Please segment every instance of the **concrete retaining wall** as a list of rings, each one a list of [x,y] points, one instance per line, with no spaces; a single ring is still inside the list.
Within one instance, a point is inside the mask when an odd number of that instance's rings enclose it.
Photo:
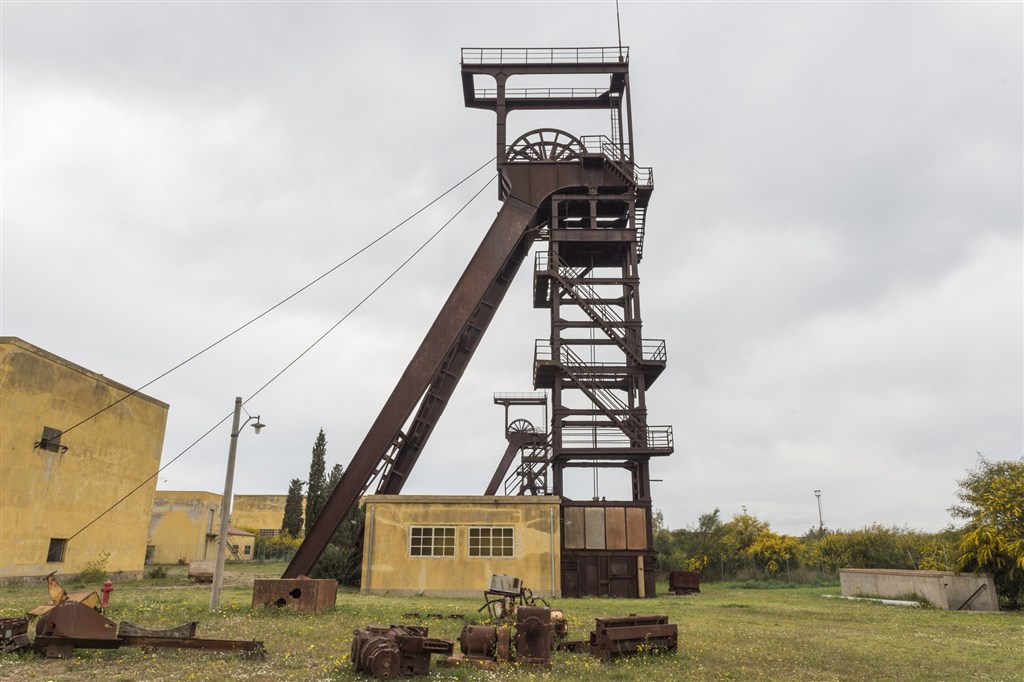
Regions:
[[[839,569],[842,596],[896,598],[914,595],[923,598],[936,607],[951,610],[998,611],[998,602],[992,574],[960,574],[951,572],[874,569]]]

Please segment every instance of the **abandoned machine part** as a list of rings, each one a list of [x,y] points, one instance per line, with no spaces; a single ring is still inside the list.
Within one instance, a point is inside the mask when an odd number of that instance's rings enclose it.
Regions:
[[[41,605],[27,612],[28,617],[42,616],[59,604],[70,601],[82,603],[91,608],[101,611],[101,598],[96,591],[85,591],[67,592],[55,577],[55,571],[46,576],[48,594],[51,600],[50,604]]]
[[[131,635],[119,636],[121,646],[150,649],[157,648],[168,648],[228,652],[235,652],[261,658],[265,656],[266,652],[263,642],[254,640],[242,640],[210,639],[194,637],[167,637]]]
[[[532,591],[525,587],[520,578],[506,575],[491,575],[489,588],[484,593],[485,603],[477,612],[487,610],[490,620],[494,622],[515,622],[517,608],[521,606],[536,606],[538,602],[549,607],[548,602],[542,598],[533,596]]]
[[[146,629],[124,621],[119,626],[93,609],[80,602],[66,601],[57,605],[40,617],[36,625],[35,638],[33,645],[35,651],[45,656],[62,658],[72,656],[75,649],[114,649],[122,647],[195,649],[211,651],[236,652],[260,656],[265,655],[265,649],[262,641],[240,640],[206,639],[195,637],[197,623],[193,622],[174,628],[163,630]]]
[[[549,668],[551,664],[551,654],[554,628],[551,609],[542,607],[518,606],[516,612],[514,629],[507,625],[491,625],[469,624],[464,626],[459,639],[461,655],[448,660],[449,664],[466,663],[483,664],[515,662],[515,663]]]
[[[516,645],[515,649],[517,662],[550,668],[553,639],[552,613],[550,608],[525,606],[519,606],[516,611],[516,633],[515,637]]]
[[[696,571],[672,571],[669,575],[669,592],[678,595],[684,595],[700,593],[700,572]]]
[[[550,614],[552,629],[553,643],[564,641],[568,635],[568,629],[566,617],[561,609],[551,609]]]
[[[354,631],[350,658],[356,670],[366,673],[378,679],[385,679],[396,676],[429,675],[430,659],[433,654],[450,655],[453,650],[453,641],[429,637],[428,628],[414,625],[391,625],[390,627],[372,626]]]
[[[7,618],[0,618],[0,653],[7,653],[20,651],[29,647],[31,643],[28,634],[28,618]]]
[[[142,637],[154,637],[184,639],[195,637],[198,622],[194,621],[172,628],[156,630],[141,627],[127,621],[121,621],[118,627],[118,636],[123,638],[127,636]]]
[[[287,608],[304,613],[321,613],[335,607],[337,592],[337,581],[330,579],[314,579],[305,577],[290,579],[259,579],[254,581],[252,604],[253,608],[272,606],[280,608]]]
[[[75,648],[88,648],[107,649],[120,647],[121,643],[117,636],[115,623],[92,608],[78,601],[65,601],[58,604],[42,615],[36,623],[34,647],[37,652],[49,657],[69,657]]]
[[[590,654],[604,662],[622,655],[656,652],[677,652],[677,624],[669,624],[667,615],[631,615],[624,617],[595,618],[595,630],[590,634]]]
[[[511,629],[505,626],[483,625],[468,625],[464,626],[459,638],[460,650],[463,655],[469,658],[502,662],[510,661],[511,651]]]

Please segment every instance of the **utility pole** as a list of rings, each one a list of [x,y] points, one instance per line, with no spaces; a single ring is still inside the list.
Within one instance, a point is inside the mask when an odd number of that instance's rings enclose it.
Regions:
[[[217,551],[211,596],[210,609],[214,611],[220,607],[221,592],[231,509],[233,482],[237,444],[240,428],[240,415],[242,408],[242,397],[236,397],[235,402],[227,465],[225,484],[221,507],[221,512]],[[264,425],[260,421],[259,415],[254,418],[250,416],[244,424],[255,419],[254,429],[257,434]]]
[[[817,503],[819,515],[819,530],[822,531],[824,530],[824,525],[822,513],[821,500],[821,491],[822,490],[818,489],[813,491],[817,499]]]

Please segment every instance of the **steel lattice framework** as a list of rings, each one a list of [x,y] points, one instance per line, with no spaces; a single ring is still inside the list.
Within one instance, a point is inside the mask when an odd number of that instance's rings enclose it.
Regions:
[[[506,421],[507,448],[485,493],[495,495],[502,486],[507,494],[550,494],[562,496],[562,578],[563,594],[654,595],[654,555],[651,522],[650,457],[672,454],[672,428],[647,424],[646,391],[666,366],[665,343],[643,339],[638,269],[643,253],[646,211],[653,187],[653,171],[634,164],[627,48],[595,48],[463,48],[462,81],[466,107],[495,111],[499,197],[503,206],[283,576],[287,579],[308,573],[338,526],[364,493],[393,494],[400,492],[514,277],[537,240],[548,244],[534,259],[534,306],[550,310],[550,336],[535,343],[534,388],[551,392],[551,429],[541,432],[524,420]],[[607,110],[611,134],[578,136],[556,128],[537,128],[507,142],[508,115],[516,110]],[[632,499],[619,501],[572,501],[563,496],[564,472],[575,467],[626,469],[632,480]],[[596,518],[594,509],[622,515],[631,541],[612,547],[568,546],[566,529],[577,519]],[[607,79],[607,87],[508,88],[509,79],[529,76]],[[506,406],[547,404],[546,393],[495,395],[495,402]]]

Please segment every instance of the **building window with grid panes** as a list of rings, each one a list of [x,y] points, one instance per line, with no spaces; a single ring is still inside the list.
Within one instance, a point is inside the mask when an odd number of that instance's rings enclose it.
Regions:
[[[469,557],[514,557],[514,527],[470,527],[469,532]]]
[[[410,533],[410,555],[426,557],[455,557],[455,527],[412,527]]]

